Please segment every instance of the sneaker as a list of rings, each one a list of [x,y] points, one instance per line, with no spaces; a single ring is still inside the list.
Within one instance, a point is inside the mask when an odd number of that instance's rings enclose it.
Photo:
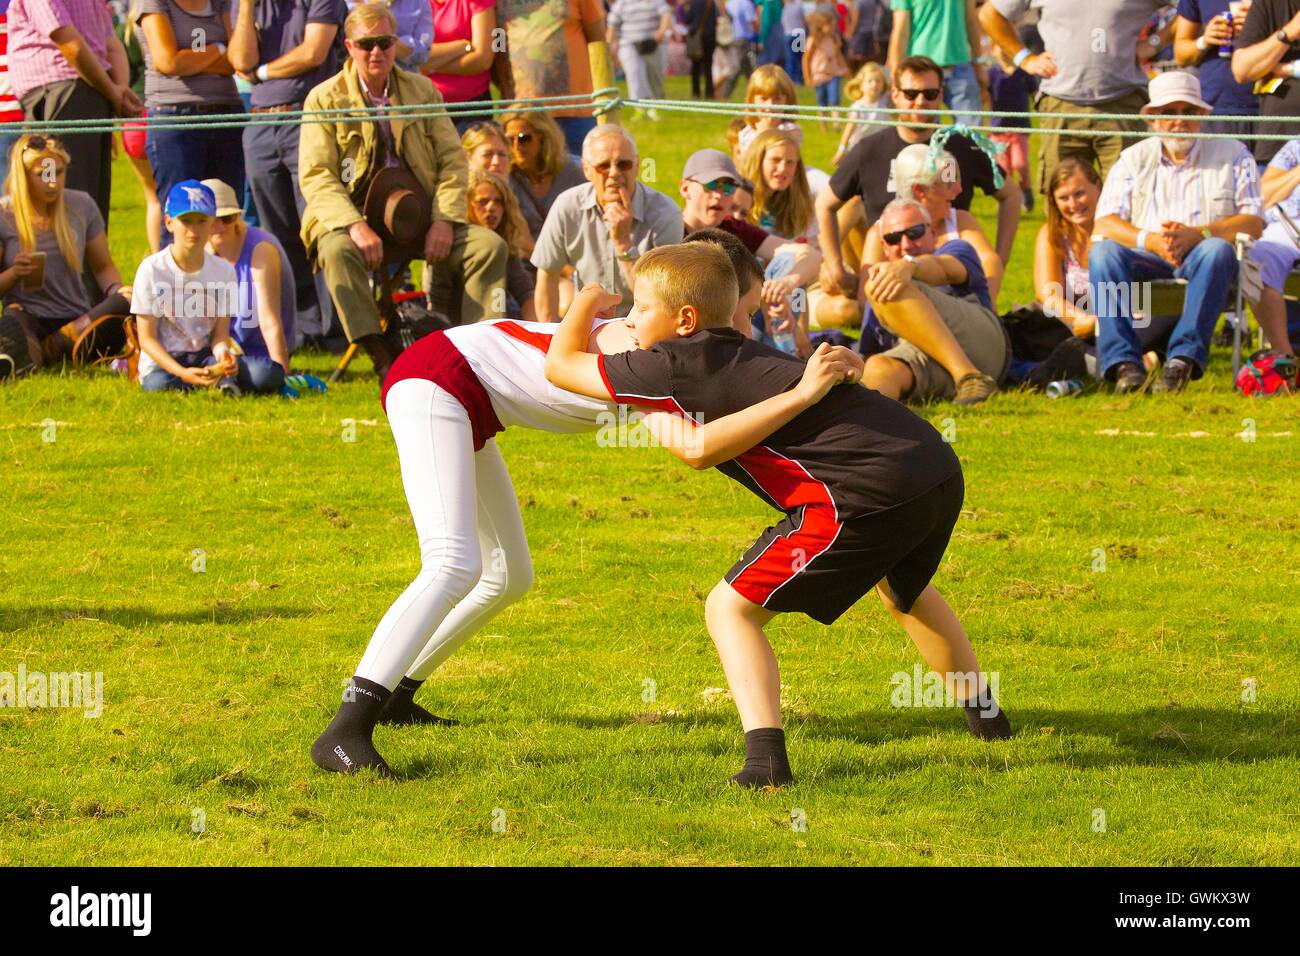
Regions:
[[[651,108],[646,111],[646,116],[649,120],[657,122],[661,119],[660,114],[653,108]]]
[[[1123,362],[1117,366],[1114,384],[1114,391],[1117,396],[1143,390],[1147,381],[1147,376],[1140,365],[1134,362]]]
[[[964,375],[956,384],[956,391],[954,402],[959,405],[975,405],[985,401],[998,391],[998,384],[992,377],[980,372],[974,372]]]
[[[1160,378],[1153,383],[1152,390],[1155,393],[1177,394],[1182,392],[1191,378],[1193,370],[1193,364],[1186,359],[1175,357],[1168,361]]]

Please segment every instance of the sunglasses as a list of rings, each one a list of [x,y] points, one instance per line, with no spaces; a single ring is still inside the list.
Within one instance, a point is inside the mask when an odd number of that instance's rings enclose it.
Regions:
[[[710,192],[720,192],[726,196],[731,196],[737,191],[738,185],[735,181],[727,179],[719,179],[706,182],[698,182],[704,189]]]
[[[48,138],[40,135],[34,135],[29,138],[25,149],[36,151],[45,151],[47,148],[64,152],[62,144],[56,139],[52,137]]]
[[[885,244],[891,246],[896,246],[901,242],[904,236],[911,240],[916,241],[923,237],[929,227],[923,223],[918,223],[899,231],[883,234],[882,239]]]
[[[377,47],[383,51],[389,50],[397,41],[397,37],[392,35],[377,35],[364,37],[351,41],[353,45],[366,52],[371,52]]]
[[[240,217],[240,213],[235,213],[217,217],[218,221],[225,225],[233,225]]]
[[[938,99],[941,94],[941,88],[907,89],[901,88],[897,91],[907,100],[914,100],[922,97],[926,100],[932,101]]]
[[[534,134],[530,132],[521,132],[508,137],[520,146],[531,142],[534,138]]]
[[[616,166],[618,170],[624,172],[632,170],[635,165],[635,161],[628,159],[621,159],[614,163],[606,162],[598,164],[593,167],[597,172],[603,176],[607,176],[610,172],[612,168]]]

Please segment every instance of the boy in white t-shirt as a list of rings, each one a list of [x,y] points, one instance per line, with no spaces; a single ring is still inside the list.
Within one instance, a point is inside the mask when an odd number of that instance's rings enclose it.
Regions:
[[[185,180],[173,186],[165,202],[165,225],[173,238],[171,245],[144,259],[136,273],[132,301],[141,352],[138,377],[145,391],[215,387],[234,397],[243,393],[238,381],[251,382],[244,359],[233,353],[228,327],[237,302],[238,284],[234,267],[221,257],[206,253],[205,246],[211,233],[217,205],[212,191],[197,180]]]

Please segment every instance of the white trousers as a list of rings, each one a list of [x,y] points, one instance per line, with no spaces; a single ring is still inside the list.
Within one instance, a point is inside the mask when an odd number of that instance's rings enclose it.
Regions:
[[[652,54],[645,55],[638,53],[632,45],[619,45],[619,59],[624,71],[628,85],[629,99],[665,99],[664,77],[666,62],[666,53],[665,44],[661,43]]]
[[[527,592],[533,580],[533,570],[519,507],[506,466],[494,440],[474,454],[471,427],[463,406],[447,392],[428,380],[410,379],[397,382],[388,393],[387,410],[399,457],[402,479],[419,541],[422,570],[387,611],[375,631],[355,674],[393,690],[404,674],[421,681],[496,614]]]

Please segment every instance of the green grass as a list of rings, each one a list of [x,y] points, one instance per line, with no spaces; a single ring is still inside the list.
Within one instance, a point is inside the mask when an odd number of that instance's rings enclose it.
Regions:
[[[967,476],[967,509],[937,580],[964,621],[1019,733],[1009,743],[977,743],[953,710],[890,708],[891,675],[911,671],[917,655],[872,598],[828,629],[796,616],[774,624],[797,785],[777,793],[734,792],[721,785],[741,760],[741,731],[731,703],[704,692],[726,684],[702,623],[702,596],[773,516],[757,500],[716,473],[694,474],[654,449],[601,449],[592,438],[512,430],[500,438],[521,501],[538,571],[535,589],[446,662],[420,699],[464,723],[455,729],[381,729],[378,744],[405,781],[343,779],[317,772],[306,756],[381,614],[417,571],[418,554],[374,380],[361,376],[299,402],[149,395],[114,377],[41,375],[0,388],[0,460],[6,545],[0,551],[0,671],[103,671],[107,704],[98,720],[65,710],[0,711],[0,864],[606,863],[799,864],[1282,864],[1300,850],[1294,797],[1300,739],[1293,608],[1300,506],[1293,402],[1248,402],[1232,393],[1221,352],[1209,377],[1180,398],[1050,400],[1009,394],[973,411],[938,404],[921,412],[951,430]],[[636,127],[646,153],[675,170],[689,150],[716,140],[716,123],[677,118]],[[142,212],[119,175],[112,247],[125,265],[142,245]],[[1028,258],[1010,270],[1007,304],[1028,288]],[[356,442],[343,442],[343,419],[356,420]],[[206,551],[206,572],[192,571],[194,548]],[[1258,699],[1242,702],[1242,681],[1254,680]],[[806,832],[790,828],[794,808],[804,811]],[[1027,257],[1032,228],[1026,223],[1017,248]],[[810,130],[813,156],[832,149]],[[191,832],[196,808],[204,812],[206,832]],[[1252,418],[1256,441],[1236,437]]]

